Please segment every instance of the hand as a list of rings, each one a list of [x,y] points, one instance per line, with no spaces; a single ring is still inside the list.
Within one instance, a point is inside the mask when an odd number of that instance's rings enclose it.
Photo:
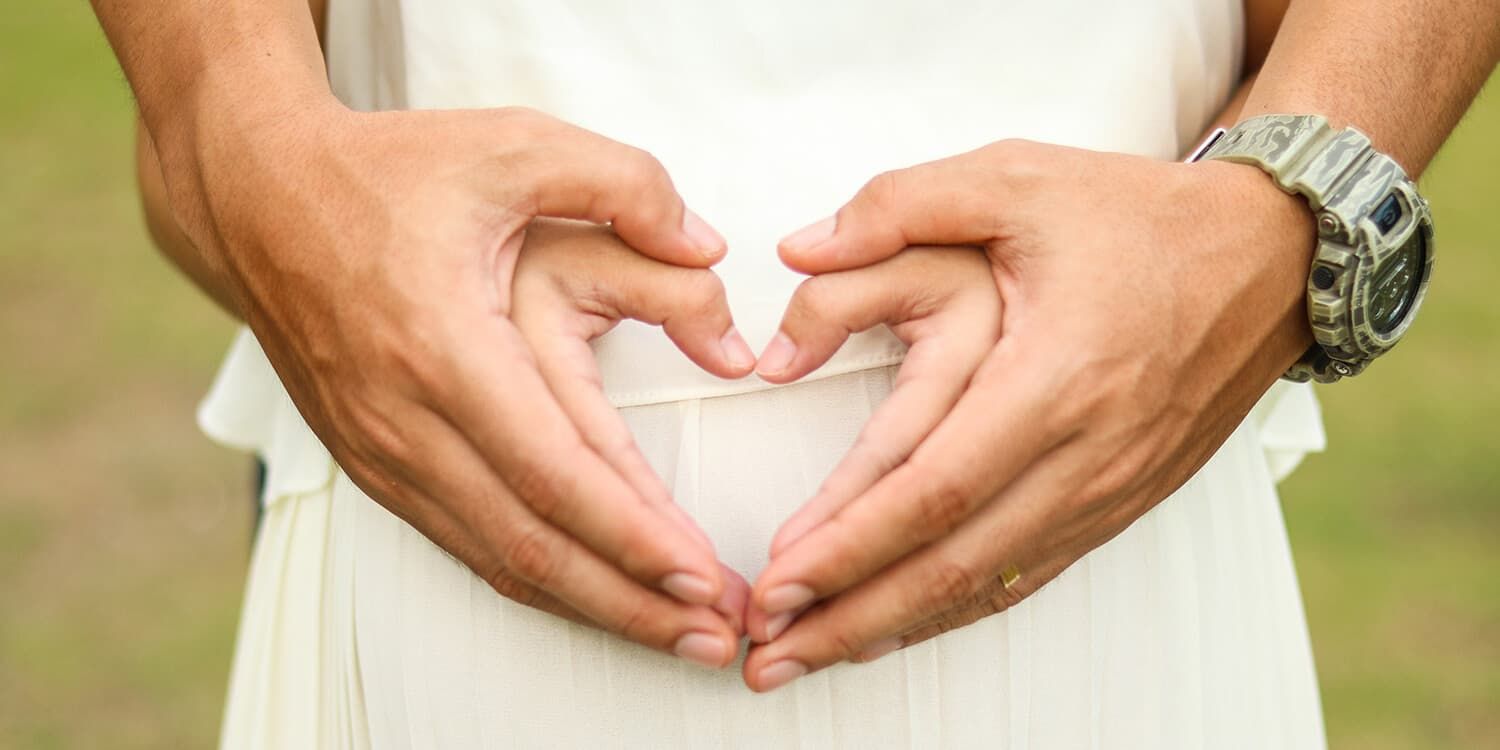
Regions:
[[[744,377],[754,357],[733,326],[722,281],[711,270],[667,264],[638,254],[607,227],[575,221],[537,219],[528,227],[514,274],[511,318],[534,354],[540,373],[566,413],[590,443],[643,498],[712,550],[712,542],[675,502],[634,441],[625,420],[604,394],[601,374],[590,343],[627,318],[660,326],[688,357],[709,372],[727,378]],[[742,633],[748,585],[738,573],[720,563],[726,586],[715,608],[737,633]]]
[[[1000,334],[1002,308],[994,277],[981,250],[971,247],[915,247],[867,267],[812,276],[795,291],[777,333],[756,365],[761,378],[777,383],[792,382],[828,361],[850,334],[884,324],[909,347],[890,395],[878,406],[845,457],[824,482],[816,496],[782,526],[772,543],[773,558],[899,464],[949,411]],[[774,640],[797,613],[788,610],[768,618],[762,609],[752,608],[748,614],[749,635],[758,643]]]
[[[985,248],[1006,307],[1002,335],[950,411],[909,455],[884,457],[893,469],[783,547],[753,586],[751,619],[812,607],[771,643],[753,649],[743,668],[747,684],[762,692],[842,660],[868,660],[1006,609],[1123,529],[1187,480],[1217,449],[1271,384],[1311,343],[1301,301],[1314,238],[1310,216],[1301,201],[1280,192],[1257,168],[1213,162],[1188,165],[1021,142],[1003,142],[967,154],[879,176],[832,218],[785,239],[781,256],[793,267],[812,273],[867,264],[915,244],[976,244]]]
[[[190,169],[163,162],[175,213],[196,246],[218,262],[240,308],[308,423],[359,487],[517,602],[588,621],[648,646],[717,667],[731,662],[738,647],[737,627],[713,609],[732,589],[704,537],[643,481],[635,456],[608,433],[595,434],[596,404],[533,351],[512,319],[512,276],[526,228],[537,215],[611,223],[624,241],[655,259],[704,268],[723,256],[723,240],[685,208],[661,166],[644,153],[527,110],[357,113],[333,106],[304,108],[283,120],[256,128],[216,128],[190,152],[198,162]],[[736,335],[726,335],[717,356],[692,337],[700,361],[723,375],[746,374],[754,359]]]

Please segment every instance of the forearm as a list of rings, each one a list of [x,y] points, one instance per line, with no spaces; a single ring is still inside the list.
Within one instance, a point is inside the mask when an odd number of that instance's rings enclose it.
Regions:
[[[196,2],[189,0],[144,3],[133,0],[92,0],[93,7],[136,95],[143,118],[170,172],[195,142],[219,123],[273,118],[311,102],[326,101],[330,96],[312,16],[305,0],[288,0]]]
[[[135,152],[137,179],[146,223],[155,244],[172,263],[225,311],[238,318],[243,316],[232,290],[218,269],[194,244],[172,212],[156,146],[144,120],[137,121]],[[326,9],[324,0],[312,0],[308,5],[321,49]],[[108,22],[105,12],[100,13],[101,20]]]
[[[137,181],[147,227],[155,244],[165,257],[227,313],[242,320],[243,315],[232,291],[223,276],[204,256],[182,229],[171,211],[155,147],[144,125],[138,123],[136,142]]]
[[[1313,113],[1325,116],[1336,126],[1354,126],[1369,135],[1376,148],[1391,155],[1414,176],[1420,174],[1448,136],[1500,58],[1500,6],[1493,0],[1296,0],[1292,2],[1238,119],[1267,113]]]

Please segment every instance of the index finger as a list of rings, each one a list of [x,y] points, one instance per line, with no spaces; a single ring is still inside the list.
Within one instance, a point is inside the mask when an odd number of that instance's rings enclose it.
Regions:
[[[1069,436],[1048,429],[1046,391],[1050,383],[1036,365],[1020,368],[1021,357],[1011,340],[1002,340],[952,410],[904,463],[782,551],[755,582],[752,604],[769,614],[793,610],[859,583],[912,551],[949,532],[1009,485],[1026,467]]]

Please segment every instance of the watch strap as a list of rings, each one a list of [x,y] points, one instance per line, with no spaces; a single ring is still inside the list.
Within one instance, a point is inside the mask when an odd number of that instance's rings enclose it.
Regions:
[[[1323,117],[1314,115],[1264,115],[1242,121],[1208,146],[1202,157],[1254,165],[1267,172],[1284,191],[1301,195],[1309,201],[1315,211],[1325,209],[1343,217],[1357,217],[1367,214],[1395,181],[1407,179],[1404,171],[1395,161],[1374,150],[1368,137],[1353,127],[1334,131]]]

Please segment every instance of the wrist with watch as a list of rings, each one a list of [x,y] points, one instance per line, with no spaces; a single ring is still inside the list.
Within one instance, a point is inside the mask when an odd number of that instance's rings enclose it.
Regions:
[[[1305,198],[1316,217],[1317,245],[1307,283],[1307,312],[1315,343],[1282,377],[1290,380],[1329,383],[1361,373],[1370,362],[1393,347],[1405,335],[1425,295],[1433,264],[1432,220],[1428,205],[1396,160],[1373,149],[1367,136],[1353,128],[1333,130],[1324,118],[1313,115],[1265,115],[1244,120],[1230,129],[1217,129],[1186,161],[1213,159],[1256,166],[1267,172],[1281,190]]]

